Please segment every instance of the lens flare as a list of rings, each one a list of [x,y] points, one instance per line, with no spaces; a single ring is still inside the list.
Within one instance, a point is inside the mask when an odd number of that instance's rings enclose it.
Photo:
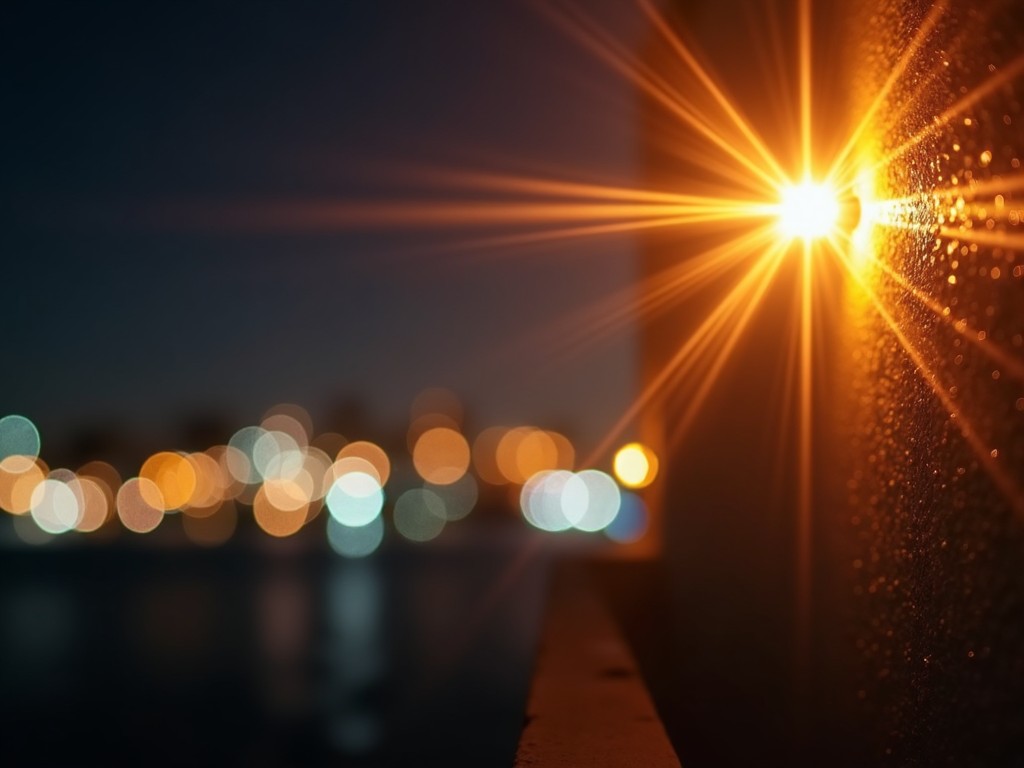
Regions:
[[[781,234],[791,238],[802,238],[807,241],[827,236],[838,226],[841,208],[836,191],[829,183],[805,180],[798,185],[784,187],[781,191],[781,198],[778,208],[778,224]]]

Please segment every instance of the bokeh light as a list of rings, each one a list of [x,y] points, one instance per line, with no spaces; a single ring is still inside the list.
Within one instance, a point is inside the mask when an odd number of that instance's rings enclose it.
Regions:
[[[31,546],[41,546],[49,543],[56,537],[52,534],[48,533],[40,528],[33,520],[30,514],[13,517],[13,526],[15,534],[20,541]]]
[[[327,536],[329,544],[334,552],[344,557],[355,558],[368,556],[378,549],[384,538],[384,525],[383,518],[379,515],[365,525],[355,527],[342,524],[331,515],[327,515]]]
[[[427,484],[426,488],[438,497],[442,503],[444,519],[450,522],[461,520],[468,516],[474,508],[478,500],[478,486],[474,476],[467,474],[453,483],[446,485],[439,485]]]
[[[107,493],[101,485],[102,481],[86,476],[76,478],[68,483],[79,504],[80,515],[75,527],[79,532],[88,533],[98,530],[108,519],[112,508]]]
[[[378,468],[364,458],[357,456],[345,456],[332,463],[325,472],[323,482],[326,493],[338,478],[353,472],[362,472],[376,479],[378,485],[383,486]]]
[[[521,436],[515,447],[515,455],[514,460],[518,477],[526,479],[539,472],[547,470],[559,469],[558,463],[559,457],[558,447],[552,437],[544,431],[539,429],[527,429]]]
[[[122,483],[121,475],[109,462],[95,460],[82,465],[76,473],[80,478],[88,478],[96,481],[106,497],[109,518],[113,516],[116,504],[116,494]]]
[[[396,530],[405,538],[414,542],[425,542],[435,539],[444,530],[446,510],[443,500],[430,489],[410,489],[403,493],[395,503],[393,518]]]
[[[470,449],[466,438],[459,432],[451,428],[437,427],[424,432],[416,442],[413,452],[413,463],[420,476],[429,483],[436,485],[447,485],[455,482],[465,475],[470,463]]]
[[[284,508],[276,506],[268,496],[265,486],[261,486],[253,499],[253,516],[258,526],[269,535],[280,538],[291,536],[301,529],[307,519],[308,503],[298,505],[292,508]]]
[[[274,406],[267,411],[261,420],[260,425],[264,430],[282,432],[287,434],[300,446],[304,447],[308,446],[313,435],[313,422],[307,410],[299,405],[291,403],[283,403]]]
[[[522,485],[533,475],[525,475],[520,471],[519,462],[519,445],[533,429],[526,427],[518,427],[509,430],[503,435],[497,445],[495,453],[495,461],[503,482]],[[540,471],[554,469],[551,467],[543,467]]]
[[[276,478],[265,480],[260,492],[264,494],[268,502],[277,509],[290,512],[302,509],[304,513],[308,512],[308,508],[313,498],[314,482],[306,471],[302,470],[294,478],[280,479]]]
[[[503,433],[494,449],[494,461],[502,483],[521,485],[538,473],[557,469],[572,470],[575,459],[575,452],[570,441],[559,433],[526,426],[514,428]]]
[[[164,516],[164,503],[160,490],[154,482],[145,478],[131,478],[122,485],[117,494],[116,501],[118,515],[125,528],[136,533],[147,533],[159,526]]]
[[[621,505],[621,492],[613,479],[605,473],[595,470],[586,470],[576,473],[565,470],[554,470],[537,473],[525,483],[520,494],[520,506],[525,519],[533,526],[548,532],[557,532],[574,528],[586,532],[595,532],[603,529],[615,520]]]
[[[36,486],[46,478],[47,469],[41,461],[20,455],[12,455],[0,460],[0,508],[14,515],[24,515],[30,511],[32,504],[32,494]]]
[[[252,464],[261,479],[285,479],[293,477],[302,468],[304,461],[304,454],[298,442],[288,433],[279,431],[264,431],[256,440],[252,448]]]
[[[303,461],[303,469],[313,481],[311,499],[316,500],[323,499],[329,487],[327,480],[328,473],[332,465],[331,458],[322,450],[314,446],[309,446],[304,450]],[[336,478],[332,475],[331,482]]]
[[[554,470],[539,473],[528,479],[521,489],[520,496],[520,506],[525,519],[533,526],[548,532],[557,532],[569,529],[572,525],[563,510],[563,492],[567,484],[575,478],[574,474],[566,470]]]
[[[192,463],[183,455],[171,452],[160,452],[148,458],[139,471],[139,477],[153,483],[159,491],[164,511],[178,510],[187,505],[196,488],[196,474]]]
[[[35,486],[32,492],[30,512],[33,520],[39,528],[50,534],[61,534],[73,529],[79,522],[81,515],[79,500],[72,489],[62,480],[47,478]]]
[[[233,477],[247,485],[253,485],[259,482],[260,477],[255,465],[254,454],[256,444],[266,431],[262,427],[248,426],[237,431],[230,439],[228,445],[235,450],[227,454],[227,466]]]
[[[461,432],[464,415],[464,410],[459,397],[449,390],[442,388],[430,388],[423,391],[415,398],[410,407],[410,419],[407,434],[407,448],[412,453],[418,440],[425,432],[435,428],[448,428]]]
[[[339,523],[352,527],[365,526],[380,514],[383,507],[384,497],[382,488],[377,478],[367,472],[353,471],[342,475],[332,482],[325,499],[330,513]]]
[[[649,515],[646,505],[639,495],[625,490],[621,495],[621,504],[619,512],[615,518],[604,530],[605,535],[613,541],[623,544],[633,543],[641,539],[648,530],[649,522]]]
[[[637,442],[633,442],[622,447],[616,452],[613,462],[613,470],[620,483],[626,487],[636,489],[647,487],[653,482],[657,475],[659,466],[656,454],[649,447]]]
[[[614,521],[620,510],[621,502],[621,493],[617,484],[609,475],[599,470],[583,470],[574,476],[575,480],[581,482],[585,490],[581,493],[576,483],[568,483],[563,498],[563,511],[572,525],[579,530],[587,532],[598,532]]]
[[[239,524],[239,504],[251,505],[254,523],[266,534],[279,538],[294,535],[328,507],[327,533],[331,549],[345,557],[361,557],[376,551],[385,537],[384,488],[393,471],[391,456],[378,444],[364,440],[351,442],[334,431],[315,436],[309,414],[299,406],[286,404],[270,408],[258,424],[236,430],[227,443],[196,452],[158,451],[144,460],[137,476],[124,481],[115,467],[104,461],[89,461],[76,472],[69,469],[51,470],[39,456],[38,432],[29,420],[19,416],[4,416],[0,479],[0,509],[27,519],[15,532],[21,539],[38,543],[68,531],[95,533],[116,517],[127,530],[142,534],[154,530],[169,513],[180,511],[185,538],[202,547],[218,546],[231,539]],[[543,530],[598,530],[614,517],[616,487],[609,491],[607,476],[572,472],[576,451],[564,435],[535,427],[491,427],[480,432],[472,447],[462,432],[463,406],[451,391],[436,389],[423,392],[410,409],[411,460],[398,464],[399,484],[404,490],[394,506],[393,522],[400,535],[412,542],[430,542],[448,525],[467,518],[479,503],[482,481],[495,486],[526,485],[521,496],[527,521]]]
[[[239,499],[249,487],[246,480],[240,479],[249,477],[251,465],[243,453],[239,450],[229,445],[218,445],[210,448],[204,452],[218,463],[221,471],[221,476],[225,484],[224,491],[224,499]]]
[[[34,458],[39,456],[41,442],[38,430],[32,421],[22,415],[12,414],[0,418],[0,461],[12,456],[20,456]]]
[[[212,455],[205,453],[192,453],[185,457],[192,468],[195,480],[194,489],[186,505],[181,508],[186,516],[197,518],[206,517],[213,514],[226,497],[229,482],[225,472],[221,465]]]
[[[368,441],[354,441],[344,446],[337,454],[336,458],[340,460],[352,457],[361,459],[369,463],[375,469],[374,473],[382,489],[388,482],[391,471],[391,463],[386,452],[380,446]]]
[[[473,443],[472,458],[474,468],[480,479],[491,485],[502,485],[507,482],[497,463],[497,448],[504,436],[508,432],[508,428],[500,426],[492,426],[481,431]]]

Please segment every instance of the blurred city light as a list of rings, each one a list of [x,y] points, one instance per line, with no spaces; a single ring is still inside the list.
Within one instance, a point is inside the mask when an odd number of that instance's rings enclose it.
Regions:
[[[626,487],[636,489],[647,487],[654,481],[658,472],[658,460],[656,455],[649,447],[637,442],[633,442],[622,447],[616,452],[613,463],[613,470],[620,483]]]
[[[12,456],[21,456],[35,458],[40,454],[41,440],[38,430],[31,420],[21,415],[12,414],[0,418],[0,461]]]
[[[4,455],[0,460],[0,508],[14,516],[16,536],[26,543],[41,544],[70,531],[88,535],[102,530],[112,521],[137,534],[154,531],[169,513],[175,513],[187,541],[206,548],[227,543],[247,518],[269,537],[286,538],[301,532],[327,505],[326,539],[336,554],[359,558],[376,552],[386,536],[384,487],[392,478],[392,458],[379,444],[366,440],[350,441],[334,431],[315,435],[309,414],[299,406],[287,404],[271,408],[259,423],[235,430],[228,443],[193,452],[157,451],[144,459],[136,476],[125,481],[112,463],[91,460],[77,470],[50,469],[38,455],[39,433],[28,419],[16,415],[2,418]],[[391,519],[399,536],[419,544],[437,538],[447,525],[466,519],[481,502],[481,481],[491,486],[521,486],[518,495],[523,516],[530,525],[546,532],[605,530],[611,541],[631,542],[646,530],[646,514],[640,501],[630,494],[623,496],[612,477],[593,468],[574,472],[575,448],[563,434],[531,426],[491,427],[480,431],[472,447],[461,431],[462,409],[458,399],[446,390],[428,390],[413,405],[408,435],[415,435],[410,460],[401,458]],[[639,487],[653,480],[658,462],[650,450],[633,443],[619,450],[614,469],[624,487]]]
[[[363,527],[380,515],[384,501],[384,496],[380,481],[371,474],[361,471],[349,471],[336,478],[325,496],[329,512],[339,523],[352,527]]]
[[[280,506],[268,495],[266,484],[257,491],[253,504],[253,516],[260,528],[269,535],[280,538],[288,537],[299,531],[306,522],[309,502],[299,499],[301,491],[295,490],[293,495],[288,491],[282,491],[274,496],[279,502],[282,497],[287,502]]]
[[[327,515],[327,536],[329,544],[336,553],[344,557],[355,558],[368,556],[378,549],[384,538],[384,525],[382,517],[378,515],[365,525],[359,526],[351,526],[341,523],[332,515]]]
[[[346,445],[338,451],[336,459],[340,460],[351,457],[363,460],[372,466],[374,475],[381,487],[387,485],[391,471],[391,462],[386,452],[375,443],[367,441],[356,441]]]
[[[139,471],[139,477],[150,481],[159,491],[163,511],[179,510],[189,502],[196,488],[196,476],[194,467],[185,456],[170,452],[160,452],[148,458]]]
[[[159,526],[164,516],[164,502],[159,489],[150,479],[136,477],[126,481],[117,492],[116,503],[118,515],[125,528],[136,533],[148,533]]]
[[[520,498],[521,509],[526,520],[536,527],[549,532],[563,531],[572,528],[586,532],[600,531],[612,523],[618,515],[621,503],[620,491],[614,480],[608,475],[598,470],[586,470],[576,473],[565,470],[537,472],[523,487]]]
[[[478,500],[478,487],[476,481],[471,475],[467,474],[455,482],[445,485],[426,484],[425,488],[438,497],[442,503],[444,519],[450,522],[461,520],[468,516],[475,506]]]
[[[416,442],[413,451],[413,462],[417,471],[424,480],[435,485],[447,485],[457,481],[466,474],[470,463],[470,450],[468,442],[462,434],[455,430],[447,427],[435,427],[424,432]]]
[[[395,503],[394,514],[395,529],[406,539],[416,542],[430,541],[440,535],[446,524],[446,509],[443,499],[432,491],[425,489],[410,489],[401,495]]]
[[[619,512],[615,518],[604,530],[605,535],[614,542],[622,544],[629,544],[640,540],[648,530],[649,520],[649,514],[645,503],[639,495],[625,490],[621,495],[621,504]]]

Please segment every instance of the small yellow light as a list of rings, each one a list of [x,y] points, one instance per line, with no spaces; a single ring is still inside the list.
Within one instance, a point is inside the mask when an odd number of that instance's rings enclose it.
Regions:
[[[799,184],[786,187],[781,190],[781,198],[778,208],[778,222],[781,232],[788,237],[794,238],[799,237],[808,240],[826,236],[836,228],[839,222],[841,207],[836,191],[828,183],[817,183],[807,180]]]
[[[658,469],[658,461],[654,452],[646,446],[639,443],[631,443],[619,449],[613,460],[613,470],[621,484],[629,488],[642,488],[648,486],[655,479]]]

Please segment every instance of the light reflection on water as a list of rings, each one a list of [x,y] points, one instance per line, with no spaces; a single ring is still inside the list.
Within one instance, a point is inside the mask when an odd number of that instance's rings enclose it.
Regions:
[[[541,549],[529,568],[509,569],[532,538],[527,534],[513,543],[429,551],[411,547],[352,561],[323,552],[252,554],[234,548],[212,552],[41,551],[8,554],[0,564],[0,713],[9,736],[4,750],[21,764],[81,763],[102,756],[145,755],[149,764],[179,764],[197,759],[264,764],[320,764],[340,759],[347,765],[393,765],[420,754],[452,764],[503,764],[511,761],[520,730],[550,553]],[[58,721],[61,739],[51,737]]]

